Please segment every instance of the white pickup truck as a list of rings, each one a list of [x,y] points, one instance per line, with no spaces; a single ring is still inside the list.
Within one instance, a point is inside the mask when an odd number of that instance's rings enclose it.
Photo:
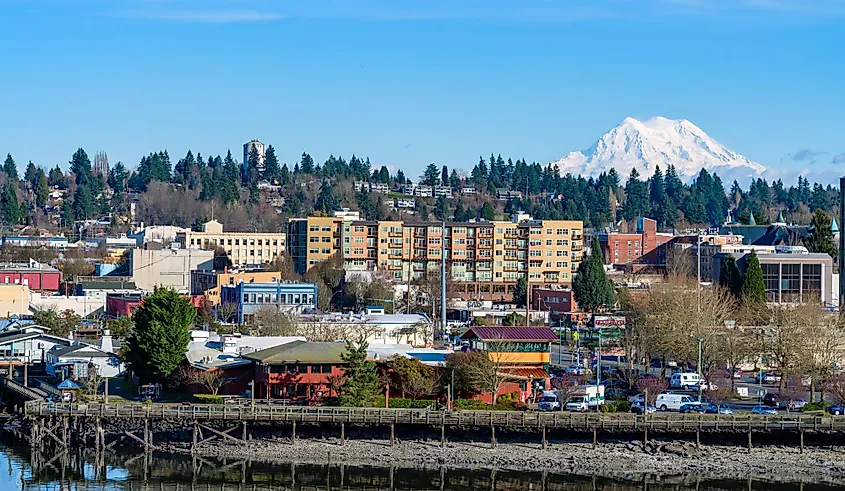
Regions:
[[[577,411],[579,412],[594,409],[599,405],[604,404],[604,397],[605,389],[604,385],[586,385],[577,387],[575,393],[570,397],[565,406],[566,411]]]

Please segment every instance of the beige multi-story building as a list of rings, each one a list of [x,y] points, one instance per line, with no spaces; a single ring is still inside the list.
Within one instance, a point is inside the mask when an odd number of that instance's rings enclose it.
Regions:
[[[509,300],[518,279],[523,276],[533,285],[569,287],[583,255],[583,225],[581,221],[550,220],[534,220],[528,215],[518,214],[511,221],[449,222],[430,222],[414,223],[399,221],[343,221],[336,218],[318,217],[291,220],[289,224],[290,249],[299,273],[336,253],[341,253],[347,271],[381,271],[398,283],[425,276],[428,272],[440,270],[444,249],[450,284],[450,294],[468,299]]]
[[[275,260],[277,256],[284,254],[286,247],[286,232],[270,233],[224,232],[222,224],[215,219],[204,224],[202,233],[189,230],[177,233],[177,241],[182,248],[199,248],[209,250],[214,250],[218,247],[224,248],[233,265],[245,267],[260,267]]]
[[[227,285],[235,285],[241,282],[248,283],[262,283],[281,282],[281,272],[273,271],[222,272],[202,270],[195,270],[191,272],[191,285],[190,292],[192,296],[205,296],[209,301],[211,305],[216,305],[220,303],[220,299],[221,287]]]

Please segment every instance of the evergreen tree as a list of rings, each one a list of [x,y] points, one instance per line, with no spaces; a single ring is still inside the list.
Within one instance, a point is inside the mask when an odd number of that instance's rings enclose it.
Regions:
[[[36,205],[39,210],[43,210],[49,198],[50,189],[49,189],[47,177],[43,169],[38,168],[36,175],[36,183],[34,187],[34,192],[36,200]]]
[[[18,225],[21,221],[23,213],[21,207],[17,194],[17,186],[12,180],[8,180],[3,184],[2,193],[0,193],[0,217],[5,225]]]
[[[281,170],[278,159],[275,153],[275,148],[271,145],[267,146],[264,162],[264,178],[272,183],[279,183],[281,176]]]
[[[2,170],[6,175],[8,179],[15,183],[19,181],[18,173],[15,161],[11,155],[12,154],[8,154],[4,162]]]
[[[639,174],[635,167],[632,169],[625,187],[626,201],[623,210],[623,215],[626,220],[633,220],[639,217],[646,216],[649,211],[649,202],[648,187],[647,183],[639,179]]]
[[[445,165],[442,166],[441,175],[441,183],[439,183],[443,186],[450,186],[448,167]]]
[[[488,221],[492,221],[495,220],[495,210],[489,202],[485,202],[480,209],[479,212],[480,217]]]
[[[525,275],[521,275],[518,279],[515,285],[513,295],[513,303],[518,307],[525,307],[528,300],[528,284]]]
[[[345,379],[341,388],[339,400],[341,406],[350,407],[372,407],[379,394],[380,388],[375,363],[367,359],[367,343],[362,341],[357,345],[347,340],[345,349],[341,356],[344,366]]]
[[[291,173],[286,163],[282,165],[279,173],[279,177],[278,181],[279,185],[284,186],[289,186],[292,182],[292,178]]]
[[[436,200],[434,213],[437,220],[443,221],[449,219],[449,209],[447,201],[444,195],[439,195]]]
[[[48,186],[55,186],[61,189],[65,189],[67,187],[66,180],[64,174],[58,165],[56,167],[50,170],[48,178]]]
[[[761,267],[756,252],[752,250],[746,261],[746,265],[741,288],[741,298],[744,303],[752,305],[764,305],[766,301],[766,291]]]
[[[76,185],[82,185],[90,183],[92,173],[91,162],[86,152],[80,147],[73,155],[71,161],[69,162],[70,166],[70,171],[74,174]]]
[[[421,183],[426,185],[433,186],[439,184],[440,180],[440,171],[435,163],[429,164],[421,177]]]
[[[35,165],[29,160],[25,173],[24,180],[28,185],[30,189],[34,189],[37,184],[37,169]]]
[[[616,300],[616,295],[613,283],[606,275],[601,257],[601,251],[598,239],[594,237],[590,256],[579,265],[578,270],[573,282],[574,297],[580,308],[585,311],[597,311],[603,309],[612,308]]]
[[[314,174],[315,170],[314,162],[311,156],[307,153],[303,151],[300,162],[299,167],[301,173],[306,174]]]
[[[462,202],[458,200],[454,213],[454,220],[457,222],[463,222],[467,221],[472,218],[474,218],[465,208]]]
[[[454,191],[459,192],[461,188],[461,180],[456,171],[453,169],[449,178],[449,182],[448,184]]]
[[[721,264],[719,278],[719,284],[733,293],[737,297],[740,295],[742,286],[742,277],[736,263],[735,259],[731,256],[728,256],[722,259]]]
[[[258,180],[261,178],[260,167],[261,164],[260,155],[256,146],[251,146],[248,155],[248,159],[243,168],[243,180],[245,184],[252,188],[253,184],[257,184]]]
[[[821,209],[817,209],[813,215],[811,223],[810,232],[804,240],[804,244],[810,252],[819,253],[825,253],[829,255],[833,258],[836,258],[838,254],[838,249],[835,243],[831,225],[832,219],[826,212]]]
[[[73,198],[73,216],[75,221],[86,220],[93,216],[95,209],[95,202],[88,185],[82,184],[83,185],[78,185]]]
[[[120,161],[110,169],[107,184],[115,194],[123,194],[126,190],[126,184],[128,177],[128,173],[124,165]]]
[[[395,181],[396,183],[401,185],[406,183],[406,178],[404,172],[400,169],[396,171]]]
[[[74,219],[73,213],[72,200],[70,199],[65,199],[62,204],[61,213],[61,222],[62,226],[67,227],[72,227]]]
[[[139,376],[142,382],[165,382],[185,359],[185,354],[190,338],[189,330],[192,326],[196,315],[196,310],[187,299],[181,297],[175,290],[168,288],[156,288],[150,296],[146,297],[133,316],[135,328],[127,339],[126,359],[135,374]]]
[[[319,193],[316,202],[315,209],[322,212],[324,216],[330,215],[331,213],[339,208],[338,202],[333,193],[332,187],[328,179],[324,179],[321,185]]]

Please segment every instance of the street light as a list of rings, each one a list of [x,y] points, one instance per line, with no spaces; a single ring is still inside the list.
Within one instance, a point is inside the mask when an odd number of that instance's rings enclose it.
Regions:
[[[701,371],[702,361],[702,346],[703,338],[697,338],[698,344],[698,366],[697,364],[699,381],[698,386],[698,402],[701,403],[702,393],[702,381],[701,377],[702,373]]]

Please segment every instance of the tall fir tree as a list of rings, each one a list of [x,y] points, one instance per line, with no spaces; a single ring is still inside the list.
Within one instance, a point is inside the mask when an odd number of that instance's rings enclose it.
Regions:
[[[341,358],[344,363],[344,369],[345,379],[341,387],[339,401],[341,406],[352,407],[373,407],[380,390],[375,362],[367,359],[367,352],[368,344],[363,341],[356,343],[347,341],[345,350],[341,354]]]
[[[634,167],[631,172],[625,186],[626,200],[623,209],[623,215],[625,219],[629,221],[643,216],[647,216],[649,211],[649,200],[648,187],[647,183],[641,180],[639,174]]]
[[[24,180],[30,189],[34,189],[37,183],[37,169],[33,162],[29,161],[25,171]]]
[[[832,218],[824,211],[818,208],[813,215],[810,228],[810,232],[804,240],[804,244],[810,252],[819,253],[825,253],[829,255],[833,258],[836,258],[838,254],[838,249],[834,239],[834,235],[832,229]]]
[[[36,200],[36,205],[39,210],[43,210],[49,198],[50,189],[49,189],[47,177],[43,169],[38,168],[36,175],[36,183],[34,187],[34,193]]]
[[[5,225],[16,225],[20,224],[23,217],[23,213],[20,202],[17,195],[17,186],[12,180],[7,180],[3,185],[0,195],[0,217]]]
[[[594,312],[612,308],[616,301],[616,294],[613,282],[609,279],[604,270],[601,249],[598,239],[594,237],[590,255],[579,265],[578,270],[573,282],[574,297],[581,310]]]
[[[758,258],[756,252],[752,250],[746,262],[741,289],[741,298],[743,303],[755,305],[764,305],[766,301],[766,290],[761,266]]]
[[[299,169],[302,174],[313,174],[315,171],[315,167],[313,159],[307,152],[303,152],[299,165]]]
[[[742,283],[743,281],[742,276],[733,257],[730,255],[722,259],[720,267],[719,284],[730,291],[734,295],[738,297],[741,293]]]
[[[8,153],[5,159],[2,170],[6,174],[7,178],[15,183],[19,182],[19,177],[16,164],[14,158]]]
[[[265,155],[264,162],[264,173],[263,178],[273,183],[279,184],[281,177],[281,168],[274,148],[272,145],[268,145]]]

